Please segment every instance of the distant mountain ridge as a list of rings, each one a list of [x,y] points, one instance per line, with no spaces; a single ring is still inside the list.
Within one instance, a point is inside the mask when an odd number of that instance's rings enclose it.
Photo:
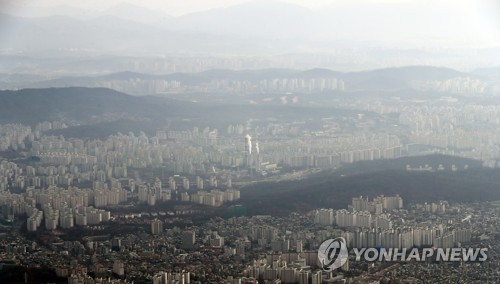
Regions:
[[[54,52],[62,50],[73,50],[73,52],[90,52],[120,54],[162,54],[166,53],[175,54],[182,50],[188,50],[192,53],[224,53],[229,51],[223,46],[231,46],[236,49],[250,51],[249,40],[239,39],[229,36],[215,36],[209,33],[202,33],[194,31],[177,30],[142,22],[137,22],[110,14],[101,15],[91,19],[80,19],[58,15],[35,18],[18,17],[7,14],[0,14],[2,21],[0,31],[6,40],[0,41],[0,49],[10,50],[14,49],[30,54],[42,54],[46,52]],[[207,43],[213,44],[207,47]]]
[[[66,6],[28,11],[24,17],[14,9],[2,9],[0,12],[17,16],[2,16],[4,29],[1,30],[16,42],[11,46],[8,41],[0,41],[0,48],[14,48],[25,51],[32,51],[30,47],[36,46],[40,49],[56,50],[63,48],[98,50],[102,52],[121,51],[126,43],[128,52],[154,52],[162,54],[186,49],[186,53],[255,54],[262,52],[300,52],[306,49],[326,52],[333,47],[344,46],[349,42],[356,42],[355,46],[362,47],[368,42],[378,45],[387,42],[392,46],[396,37],[399,45],[411,46],[422,41],[441,46],[444,38],[454,41],[466,38],[474,42],[484,40],[475,30],[481,30],[482,26],[475,21],[463,21],[459,17],[465,12],[455,5],[446,5],[439,3],[432,3],[435,10],[430,13],[426,6],[416,1],[409,3],[364,3],[356,1],[316,10],[311,10],[302,6],[278,1],[250,1],[225,8],[219,8],[192,13],[176,17],[169,16],[160,9],[156,10],[128,3],[122,3],[104,11],[84,10]],[[448,20],[442,22],[443,16]],[[129,39],[123,36],[128,33]]]
[[[184,84],[196,84],[205,83],[215,80],[238,80],[256,82],[260,80],[279,79],[285,78],[293,79],[335,78],[344,80],[350,90],[377,90],[386,90],[411,89],[413,81],[424,81],[445,80],[460,77],[478,77],[475,75],[465,73],[448,68],[427,66],[407,66],[358,72],[351,72],[347,73],[335,71],[328,69],[317,68],[303,71],[290,69],[274,69],[240,70],[217,69],[196,73],[176,73],[165,75],[156,75],[131,72],[127,71],[92,77],[64,77],[56,79],[34,83],[28,86],[37,88],[42,87],[69,87],[74,86],[89,87],[93,87],[97,86],[99,82],[104,82],[114,80],[121,81],[138,80],[155,80],[178,81]]]

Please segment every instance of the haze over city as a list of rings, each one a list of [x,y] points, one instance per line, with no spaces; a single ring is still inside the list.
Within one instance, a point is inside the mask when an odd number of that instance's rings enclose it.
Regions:
[[[0,0],[0,283],[173,284],[206,283],[245,284],[396,283],[499,283],[500,159],[500,4],[492,0],[465,1],[395,0],[289,0],[277,1],[257,0],[169,0],[87,1],[67,0],[20,1]]]
[[[496,64],[500,39],[498,12],[500,8],[496,1],[401,1],[150,1],[2,1],[0,8],[4,14],[0,30],[2,37],[1,49],[4,53],[48,55],[61,50],[90,55],[130,55],[153,56],[184,55],[225,56],[270,56],[288,54],[298,55],[315,54],[324,58],[352,56],[346,64],[320,66],[345,71],[369,69],[399,65],[435,65],[458,68],[465,71]],[[354,58],[365,57],[365,63],[360,65]],[[24,33],[34,33],[27,37],[18,37]]]

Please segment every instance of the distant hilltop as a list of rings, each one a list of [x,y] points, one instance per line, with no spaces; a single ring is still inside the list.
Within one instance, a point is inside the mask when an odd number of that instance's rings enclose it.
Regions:
[[[364,91],[402,91],[409,90],[451,93],[485,93],[492,90],[485,76],[466,73],[447,68],[427,66],[409,66],[405,67],[389,68],[366,71],[347,73],[318,68],[303,71],[290,69],[273,69],[239,70],[217,69],[196,73],[176,73],[164,75],[157,75],[132,72],[121,72],[98,76],[64,77],[48,80],[19,83],[21,87],[43,88],[52,87],[105,87],[137,95],[171,93],[271,93],[317,93],[337,91],[359,92]]]

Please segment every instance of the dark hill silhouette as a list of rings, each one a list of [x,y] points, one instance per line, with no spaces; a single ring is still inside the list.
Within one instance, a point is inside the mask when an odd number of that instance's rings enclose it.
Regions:
[[[232,123],[244,123],[250,119],[271,120],[276,121],[307,120],[311,128],[321,127],[321,117],[356,117],[359,111],[340,109],[325,107],[285,105],[256,105],[235,103],[229,104],[222,104],[217,101],[200,103],[189,102],[154,96],[132,96],[109,89],[99,88],[70,87],[70,88],[25,89],[17,91],[0,91],[0,123],[22,123],[32,125],[44,121],[51,121],[60,120],[73,127],[55,131],[51,133],[68,137],[104,137],[117,132],[135,132],[142,131],[152,134],[158,129],[180,130],[195,127],[212,127],[222,129],[227,128],[229,117]],[[366,116],[375,114],[367,112],[363,112]]]
[[[327,171],[303,180],[257,184],[249,186],[242,191],[242,202],[249,210],[249,214],[287,214],[291,212],[303,212],[317,208],[325,207],[338,209],[347,207],[353,197],[362,195],[372,197],[382,194],[386,196],[400,194],[406,202],[429,202],[443,200],[467,202],[472,201],[483,201],[500,200],[500,171],[480,168],[482,162],[473,160],[447,156],[432,155],[428,156],[354,164],[335,172]],[[408,172],[404,169],[406,164],[415,165],[423,164],[442,164],[449,170],[440,172]],[[453,163],[459,168],[465,164],[469,165],[469,170],[452,172],[449,168]]]
[[[172,116],[179,105],[188,103],[153,97],[136,97],[124,94],[113,90],[102,88],[88,88],[72,87],[66,88],[26,89],[15,91],[0,91],[0,123],[8,123],[10,122],[32,124],[46,120],[55,120],[59,119],[72,120],[82,123],[90,123],[97,117],[105,116],[110,117],[125,118],[160,119],[163,113],[169,112]]]

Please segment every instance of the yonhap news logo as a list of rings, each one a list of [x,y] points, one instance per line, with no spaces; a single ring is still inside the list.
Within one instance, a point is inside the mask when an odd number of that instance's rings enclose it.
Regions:
[[[336,269],[343,266],[347,262],[348,256],[348,252],[347,248],[346,241],[343,237],[338,237],[340,238],[331,239],[324,241],[320,246],[318,250],[318,258],[320,265],[323,270],[328,272]]]
[[[409,249],[405,248],[360,248],[362,249],[353,248],[353,251],[356,257],[356,261],[364,260],[370,262],[376,261],[397,262],[408,262],[413,261],[420,262],[424,262],[429,259],[439,262],[485,262],[488,258],[487,254],[488,248],[472,248],[456,247],[454,248],[425,248],[421,250],[414,248]]]
[[[423,262],[427,261],[446,262],[485,262],[488,258],[488,248],[467,248],[463,247],[443,248],[426,248],[420,249],[415,247],[411,248],[389,248],[379,247],[375,248],[352,248],[353,260],[358,261],[363,261],[372,262],[376,261],[393,262]],[[342,237],[332,239],[328,239],[321,244],[318,250],[318,264],[324,271],[329,272],[344,266],[348,259],[349,253],[346,240]]]

